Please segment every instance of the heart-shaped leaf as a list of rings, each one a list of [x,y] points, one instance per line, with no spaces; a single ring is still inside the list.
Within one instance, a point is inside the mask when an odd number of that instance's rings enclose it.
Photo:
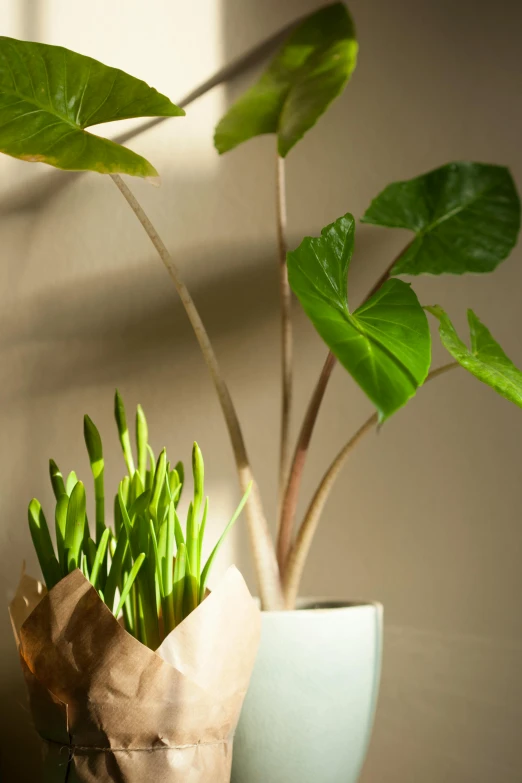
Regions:
[[[431,350],[430,334],[426,316],[413,291],[407,283],[394,279],[388,281],[362,306],[350,314],[347,295],[347,275],[354,244],[354,218],[348,213],[322,230],[321,237],[306,237],[297,249],[287,254],[287,260],[290,285],[320,335],[336,357],[377,407],[381,421],[387,418],[411,398],[425,379],[430,366]]]
[[[454,274],[491,272],[508,256],[516,243],[520,225],[520,200],[509,170],[501,166],[457,161],[410,180],[391,184],[376,197],[362,219],[365,223],[410,229],[415,232],[416,237],[394,266],[391,274]]]
[[[430,306],[425,309],[437,317],[440,323],[439,330],[441,342],[458,363],[482,382],[490,386],[500,395],[522,407],[522,373],[506,355],[500,346],[494,339],[489,331],[472,310],[468,310],[468,320],[470,331],[471,351],[458,336],[454,327],[444,310],[439,306]]]
[[[259,81],[238,100],[221,120],[216,128],[214,140],[216,148],[220,154],[230,150],[246,140],[262,134],[277,134],[279,155],[285,157],[291,149],[316,122],[335,98],[342,92],[356,65],[358,46],[353,22],[344,4],[339,2],[323,8],[306,18],[292,33]]]
[[[117,120],[140,117],[181,116],[185,112],[144,82],[90,58],[60,47],[0,37],[0,151],[22,160],[46,163],[64,170],[89,170],[104,173],[124,173],[142,177],[158,175],[149,162],[129,149],[86,131],[87,127]]]

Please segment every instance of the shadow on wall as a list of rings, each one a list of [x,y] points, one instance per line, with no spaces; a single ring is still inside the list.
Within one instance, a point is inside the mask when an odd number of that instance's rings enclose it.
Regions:
[[[109,272],[91,279],[81,286],[61,284],[49,290],[35,294],[25,300],[26,318],[21,322],[16,302],[0,315],[0,350],[4,352],[29,350],[33,354],[32,375],[24,377],[21,388],[13,377],[0,391],[0,400],[11,403],[20,394],[37,397],[61,392],[64,388],[73,389],[97,380],[103,383],[122,383],[135,372],[152,373],[160,355],[182,363],[189,346],[196,349],[195,336],[165,270],[165,285],[159,288],[157,278],[151,278],[150,266],[161,263],[155,256],[144,260],[141,267],[130,270],[123,278],[120,272]],[[213,339],[232,339],[238,330],[249,331],[271,320],[277,310],[277,273],[272,261],[272,248],[233,248],[226,252],[209,252],[206,259],[212,268],[224,270],[211,283],[192,287],[191,292]],[[236,257],[239,261],[248,253],[251,262],[246,270],[233,271],[226,267]],[[83,348],[75,354],[69,355],[67,346],[74,343]],[[89,345],[95,353],[95,363],[89,359]],[[129,307],[130,302],[139,303],[139,307]],[[191,259],[185,256],[184,260],[190,267]]]

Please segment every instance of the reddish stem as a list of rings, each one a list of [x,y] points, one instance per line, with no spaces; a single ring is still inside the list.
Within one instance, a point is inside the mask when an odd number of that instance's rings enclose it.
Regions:
[[[329,352],[309,404],[298,439],[281,508],[281,517],[277,547],[278,563],[282,576],[292,542],[293,526],[301,481],[307,453],[319,411],[328,382],[336,362],[335,356]]]

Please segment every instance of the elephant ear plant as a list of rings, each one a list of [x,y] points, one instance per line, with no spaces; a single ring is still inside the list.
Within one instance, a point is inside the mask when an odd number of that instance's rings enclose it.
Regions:
[[[174,282],[212,376],[227,425],[243,493],[252,485],[246,511],[262,606],[267,609],[294,608],[305,561],[328,494],[347,457],[362,436],[403,407],[426,382],[459,365],[506,398],[522,405],[522,377],[475,313],[469,313],[471,340],[469,349],[459,337],[441,306],[420,304],[414,289],[401,275],[491,273],[516,244],[520,223],[520,201],[509,171],[500,165],[454,162],[410,180],[389,185],[373,201],[361,219],[369,224],[412,231],[412,239],[376,282],[362,303],[352,302],[348,276],[355,240],[355,218],[348,212],[323,229],[319,237],[306,237],[297,248],[288,253],[286,234],[285,159],[347,85],[355,69],[358,46],[354,23],[344,3],[333,3],[299,22],[259,80],[231,107],[215,129],[215,148],[222,155],[261,133],[275,136],[276,220],[281,309],[282,400],[277,547],[273,543],[236,411],[206,330],[168,249],[121,175],[154,176],[153,166],[124,148],[86,132],[88,125],[126,117],[182,115],[182,111],[142,82],[87,58],[57,47],[0,39],[0,150],[25,160],[39,160],[58,167],[109,173],[140,222]],[[338,361],[375,406],[375,412],[351,437],[327,469],[299,526],[294,521],[307,452],[328,381]],[[300,427],[293,453],[289,436],[292,417],[292,290],[329,350]],[[120,488],[123,527],[138,491],[133,481],[148,489],[142,449],[135,481],[129,467],[128,485]],[[442,342],[453,358],[450,364],[431,369],[431,341],[427,313],[437,320]],[[83,562],[91,577],[96,558],[94,546],[86,541]],[[151,495],[163,510],[166,495]],[[95,573],[98,580],[106,578],[103,563]],[[75,560],[80,536],[78,532],[71,556]],[[50,566],[53,579],[61,560]]]

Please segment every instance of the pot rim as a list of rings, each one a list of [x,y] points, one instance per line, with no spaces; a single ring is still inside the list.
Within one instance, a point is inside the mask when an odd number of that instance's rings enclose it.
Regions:
[[[382,614],[383,610],[383,604],[377,601],[359,600],[350,600],[328,597],[304,597],[298,599],[296,609],[262,610],[262,615],[283,615],[281,614],[293,615],[297,614],[301,615],[322,613],[339,612],[351,609],[374,608],[378,613]],[[256,601],[259,605],[259,600],[257,597]]]

